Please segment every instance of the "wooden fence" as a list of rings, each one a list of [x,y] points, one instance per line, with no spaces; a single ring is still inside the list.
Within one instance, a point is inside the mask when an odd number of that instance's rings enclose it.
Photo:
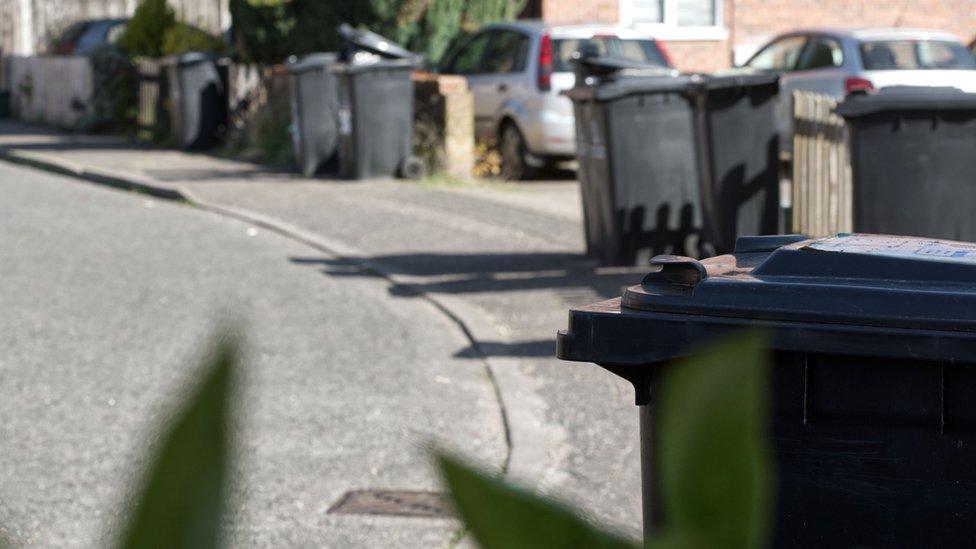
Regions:
[[[852,173],[850,163],[847,128],[844,119],[833,113],[837,101],[829,96],[809,92],[793,91],[793,128],[792,231],[815,237],[852,231]]]
[[[34,55],[46,52],[49,43],[74,23],[85,20],[131,17],[141,0],[0,0],[0,49],[10,54],[23,55]],[[219,34],[230,27],[229,0],[166,0],[173,9],[178,19],[213,34]]]
[[[93,93],[93,72],[91,63],[86,57],[74,56],[56,56],[26,57],[13,56],[4,58],[5,83],[11,94],[12,115],[20,120],[45,123],[63,127],[73,127],[81,117],[90,112]]]

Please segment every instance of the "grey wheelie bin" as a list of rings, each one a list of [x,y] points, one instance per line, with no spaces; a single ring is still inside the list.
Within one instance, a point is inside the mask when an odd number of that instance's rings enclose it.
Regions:
[[[421,58],[372,33],[353,29],[344,24],[339,31],[344,41],[343,62],[332,66],[332,71],[337,80],[338,122],[340,175],[346,178],[357,179],[373,177],[391,177],[418,178],[422,175],[423,167],[419,159],[412,154],[413,116],[413,92],[412,73],[420,64]]]
[[[775,453],[775,515],[772,521],[774,547],[896,547],[969,546],[976,537],[976,351],[976,244],[907,237],[844,234],[812,241],[801,236],[742,237],[733,254],[700,261],[689,257],[661,256],[652,260],[655,270],[617,299],[571,310],[568,329],[558,334],[557,354],[561,359],[595,363],[634,384],[640,419],[645,536],[668,525],[668,511],[658,507],[656,425],[654,402],[662,388],[660,372],[674,358],[696,354],[702,343],[746,329],[766,329],[771,346],[771,445]]]
[[[167,59],[169,98],[171,102],[170,121],[172,135],[178,146],[187,149],[206,149],[216,146],[227,125],[228,107],[227,86],[228,80],[227,63],[213,54],[197,52],[191,52]]]
[[[745,75],[720,77],[698,76],[642,75],[618,60],[577,58],[577,86],[564,93],[573,99],[587,252],[605,264],[642,264],[655,254],[667,253],[699,257],[730,251],[738,234],[775,234],[779,231],[778,134],[773,116],[774,100],[778,91],[777,77]]]
[[[320,172],[338,173],[338,151],[339,135],[337,78],[332,69],[333,65],[338,62],[338,55],[330,53],[316,53],[304,57],[288,65],[291,76],[291,105],[293,149],[298,168],[305,177],[311,177]]]
[[[845,118],[850,129],[850,145],[853,182],[853,226],[855,230],[976,241],[976,195],[973,191],[976,170],[976,94],[936,88],[894,88],[874,94],[851,97],[838,106],[837,113]]]

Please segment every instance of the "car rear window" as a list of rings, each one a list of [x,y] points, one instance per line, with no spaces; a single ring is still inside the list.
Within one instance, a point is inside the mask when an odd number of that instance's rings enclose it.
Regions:
[[[669,65],[654,40],[645,39],[622,39],[618,37],[595,37],[587,39],[553,39],[554,59],[554,72],[565,72],[572,71],[571,55],[587,42],[591,43],[601,55],[647,63],[652,65],[664,67]]]
[[[976,69],[976,59],[959,43],[948,41],[924,40],[881,40],[863,42],[860,46],[862,64],[866,70],[915,70]]]

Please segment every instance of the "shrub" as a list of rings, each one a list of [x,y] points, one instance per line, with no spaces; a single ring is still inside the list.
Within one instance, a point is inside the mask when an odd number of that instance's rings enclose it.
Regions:
[[[226,53],[228,47],[222,40],[202,30],[180,22],[168,29],[164,34],[164,38],[161,50],[163,55],[175,55],[195,51],[222,53]]]
[[[273,63],[282,61],[292,53],[290,36],[296,24],[292,3],[281,0],[230,0],[230,8],[234,32],[234,47],[239,58],[246,62]]]
[[[113,130],[128,132],[134,128],[137,105],[137,72],[134,63],[116,47],[111,45],[103,45],[92,52],[90,57],[93,71],[93,87],[96,93],[93,94],[91,112],[78,121],[77,129],[86,132]]]
[[[127,55],[131,57],[139,56],[158,57],[162,56],[163,44],[167,31],[177,24],[174,11],[167,5],[166,0],[143,0],[137,8],[118,41],[119,48]]]

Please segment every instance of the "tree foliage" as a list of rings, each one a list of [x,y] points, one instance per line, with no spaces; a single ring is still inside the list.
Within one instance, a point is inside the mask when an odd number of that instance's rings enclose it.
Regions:
[[[272,63],[281,61],[290,56],[322,51],[337,51],[340,45],[336,30],[341,23],[367,28],[423,55],[432,62],[437,62],[458,37],[488,22],[513,19],[522,10],[525,0],[332,0],[328,2],[317,0],[230,0],[235,32],[235,45],[241,57],[251,61]]]
[[[142,0],[118,40],[118,48],[129,57],[158,57],[184,53],[192,51],[223,52],[227,45],[219,38],[178,20],[172,8],[168,6],[166,0]]]
[[[166,0],[143,0],[136,9],[119,39],[118,44],[121,50],[131,57],[137,56],[158,57],[162,55],[163,45],[167,31],[176,24],[176,17],[173,9],[168,6]]]
[[[177,55],[189,52],[206,52],[225,53],[227,46],[222,40],[198,28],[179,22],[165,31],[161,50],[163,55]]]

